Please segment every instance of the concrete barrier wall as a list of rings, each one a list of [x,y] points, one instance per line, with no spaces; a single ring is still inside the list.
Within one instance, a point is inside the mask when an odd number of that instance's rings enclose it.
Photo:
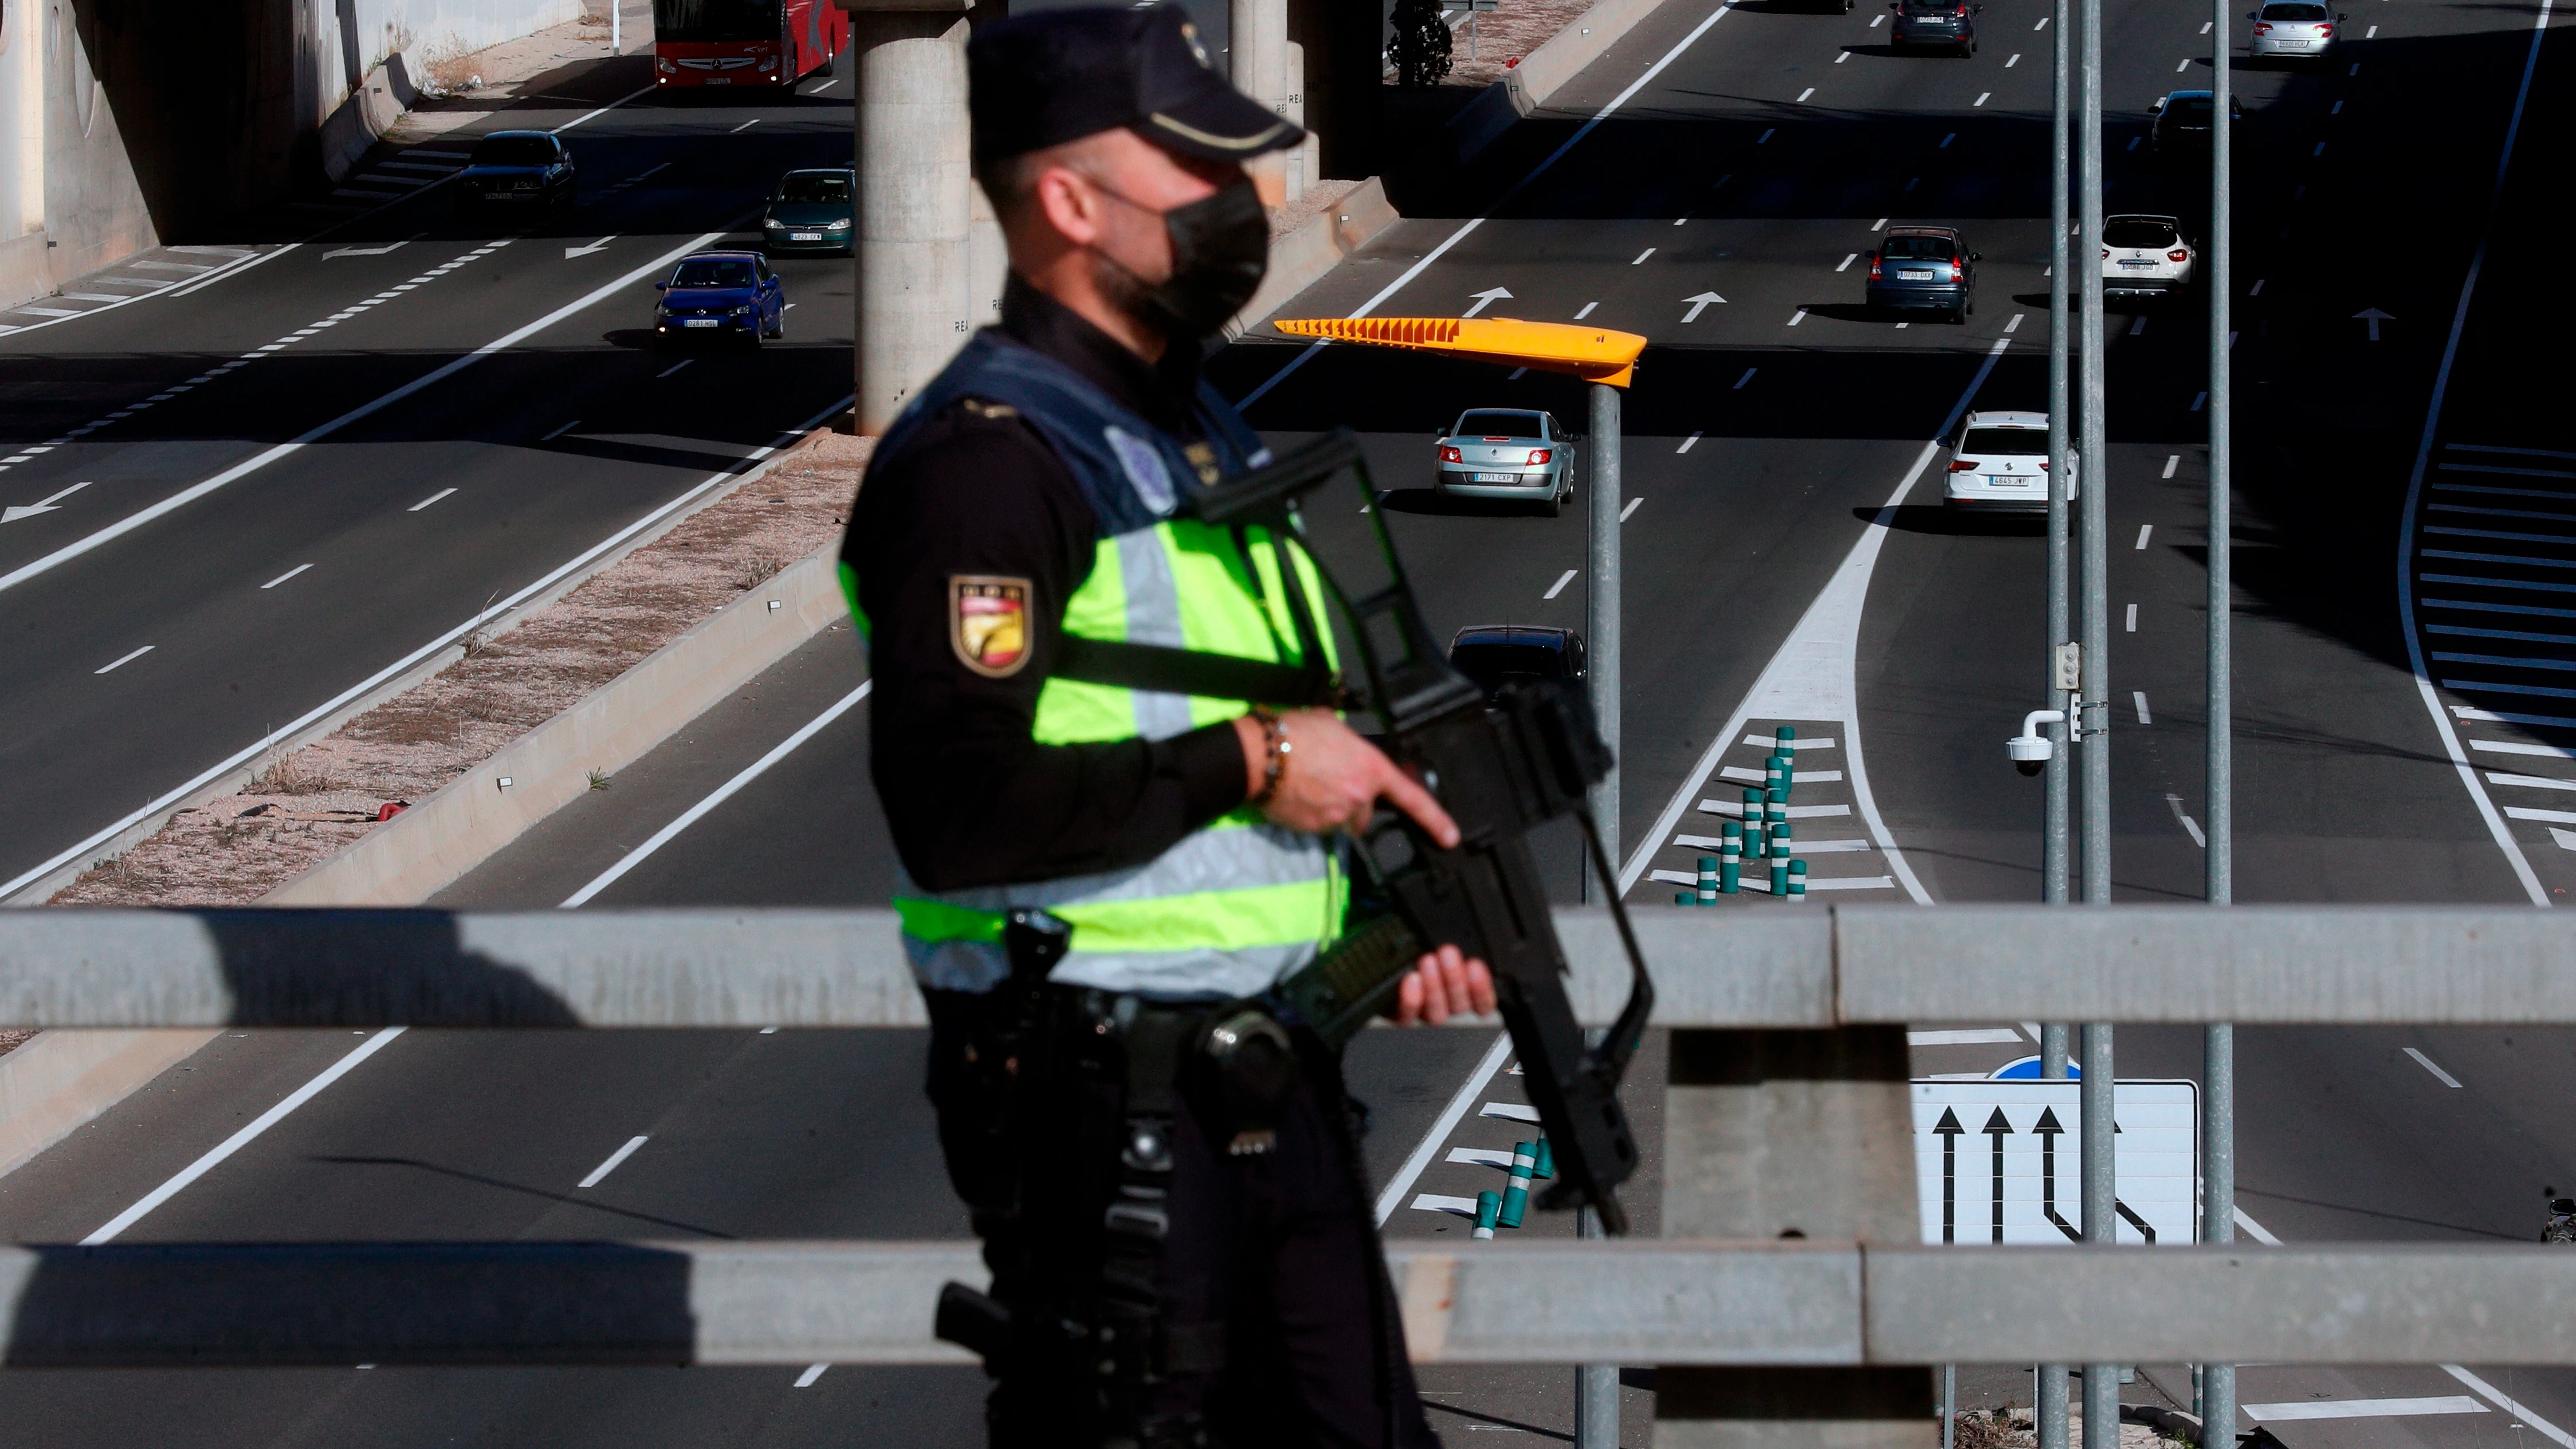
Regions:
[[[1452,149],[1461,163],[1471,159],[1518,120],[1532,113],[1658,9],[1665,0],[1599,0],[1591,9],[1530,53],[1507,77],[1490,85],[1446,124]]]
[[[1266,321],[1273,312],[1401,218],[1387,198],[1381,179],[1372,176],[1331,207],[1286,236],[1274,239],[1268,273],[1253,299],[1223,330],[1228,341]]]
[[[173,1066],[219,1034],[217,1030],[177,1029],[169,1030],[49,1030],[0,1057],[0,1175],[11,1171]]]
[[[434,794],[263,898],[263,905],[411,905],[425,899],[587,789],[593,769],[609,775],[640,758],[665,738],[831,623],[845,618],[846,604],[837,581],[837,540],[808,556]]]

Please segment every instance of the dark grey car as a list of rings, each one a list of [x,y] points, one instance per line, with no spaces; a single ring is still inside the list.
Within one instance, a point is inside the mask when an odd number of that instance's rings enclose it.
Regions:
[[[1455,635],[1448,654],[1451,664],[1479,686],[1490,703],[1506,685],[1549,682],[1578,686],[1586,675],[1585,643],[1581,633],[1569,629],[1520,625],[1491,625],[1462,628]]]
[[[1924,226],[1891,226],[1871,258],[1864,301],[1871,310],[1930,310],[1955,323],[1974,313],[1976,253],[1968,249],[1955,228]]]
[[[1889,0],[1895,19],[1890,41],[1895,48],[1948,48],[1965,57],[1976,54],[1977,42],[1974,17],[1984,6],[1961,0]]]
[[[850,168],[794,170],[784,175],[761,220],[764,248],[773,256],[796,252],[828,252],[851,255],[856,173]]]

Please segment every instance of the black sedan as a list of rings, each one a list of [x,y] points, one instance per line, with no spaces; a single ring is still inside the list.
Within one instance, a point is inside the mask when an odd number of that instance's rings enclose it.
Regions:
[[[1485,625],[1459,629],[1449,649],[1450,664],[1478,685],[1490,702],[1506,685],[1546,681],[1578,686],[1586,674],[1585,644],[1581,633],[1569,629],[1520,625]]]
[[[473,216],[490,206],[558,213],[569,210],[575,198],[575,167],[561,139],[545,131],[512,130],[492,133],[477,141],[466,166],[458,175],[457,207],[461,216]]]
[[[1984,6],[1963,0],[1892,0],[1889,7],[1895,18],[1890,40],[1895,48],[1938,48],[1952,50],[1963,57],[1976,54],[1977,42],[1974,17]]]

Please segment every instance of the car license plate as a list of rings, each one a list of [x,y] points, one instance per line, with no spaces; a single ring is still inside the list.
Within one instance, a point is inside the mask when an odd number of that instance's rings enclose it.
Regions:
[[[730,77],[707,77],[703,83],[707,85],[728,85],[732,82]]]
[[[820,232],[790,232],[790,241],[817,241],[822,239]]]
[[[719,325],[719,320],[711,318],[683,319],[681,326],[688,328],[712,328]]]
[[[1472,475],[1472,481],[1476,483],[1508,484],[1520,481],[1518,475],[1503,473],[1490,473],[1480,472]]]
[[[2150,261],[2138,260],[2121,260],[2119,265],[2125,268],[2138,268],[2142,269],[2151,267],[2155,264]]]
[[[1900,280],[1913,281],[1929,281],[1933,279],[1934,273],[1929,269],[1900,269],[1898,275]]]

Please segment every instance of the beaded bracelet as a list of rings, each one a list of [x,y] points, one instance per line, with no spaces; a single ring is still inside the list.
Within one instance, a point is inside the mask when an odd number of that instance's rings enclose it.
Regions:
[[[1265,806],[1275,794],[1285,772],[1288,757],[1294,748],[1288,738],[1284,721],[1271,711],[1255,706],[1248,712],[1260,726],[1264,735],[1265,763],[1264,777],[1260,788],[1251,795],[1247,803],[1255,807]]]

